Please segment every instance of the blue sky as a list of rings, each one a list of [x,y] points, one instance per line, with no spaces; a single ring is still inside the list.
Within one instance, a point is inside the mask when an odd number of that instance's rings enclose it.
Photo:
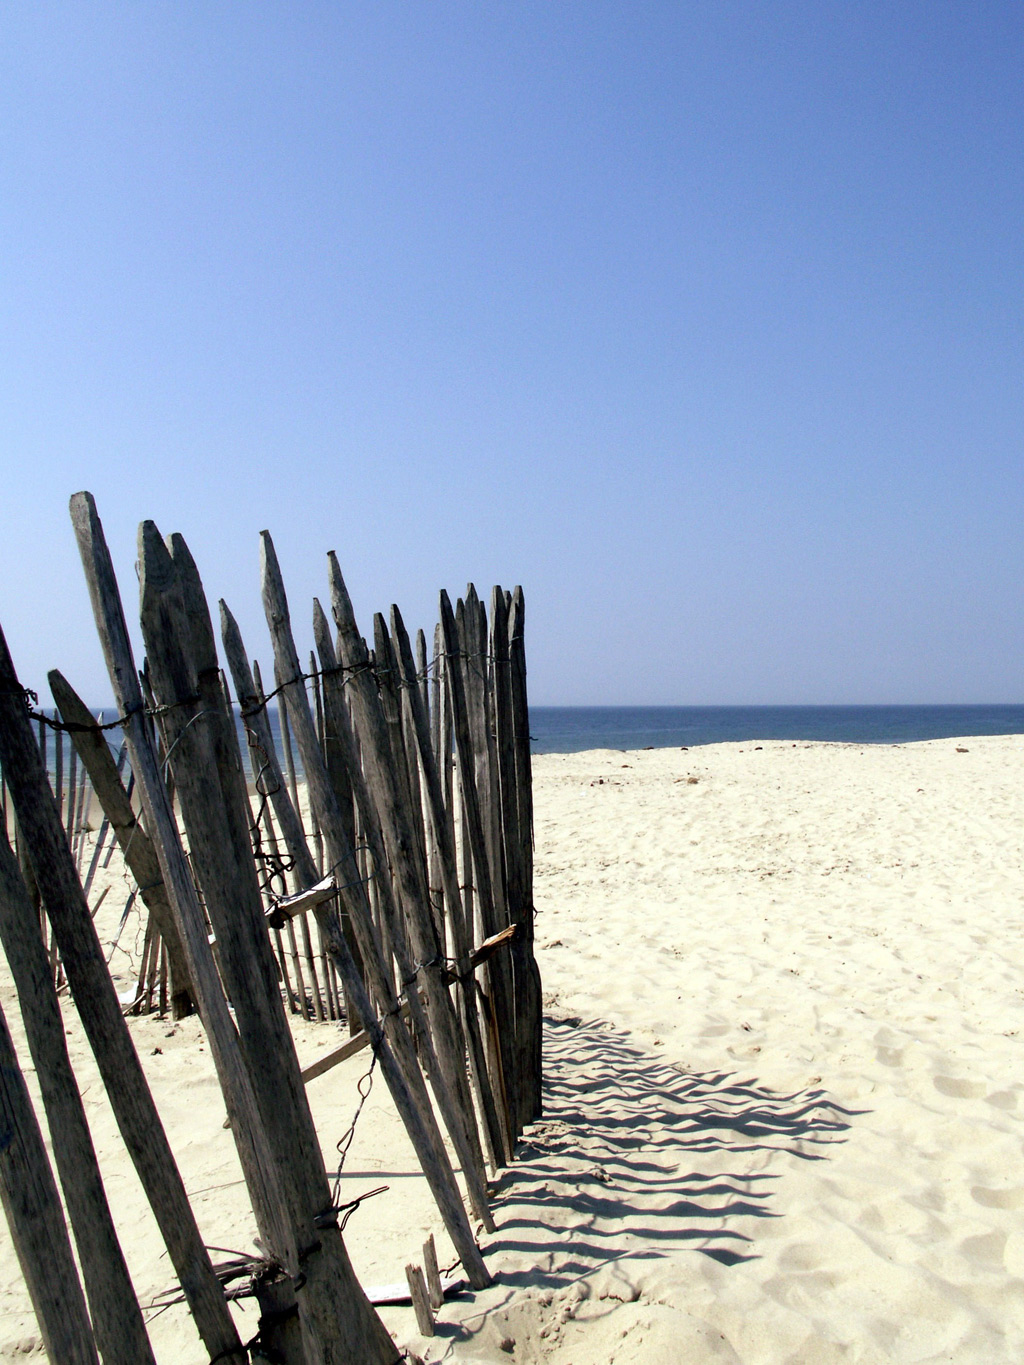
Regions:
[[[730,0],[609,3],[45,3],[7,5],[0,29],[0,618],[23,680],[38,687],[56,665],[97,705],[109,696],[67,513],[67,496],[83,487],[96,494],[131,615],[135,529],[145,516],[186,535],[212,600],[228,598],[254,656],[268,658],[258,585],[258,531],[273,531],[300,635],[308,649],[311,596],[325,593],[325,551],[336,549],[363,623],[396,600],[411,624],[433,624],[437,587],[524,583],[532,700],[552,704],[1024,701],[1022,302],[1024,250],[1024,5]]]

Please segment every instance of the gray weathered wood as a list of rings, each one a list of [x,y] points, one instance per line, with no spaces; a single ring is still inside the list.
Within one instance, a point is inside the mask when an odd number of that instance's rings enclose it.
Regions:
[[[291,799],[300,824],[303,825],[294,757],[291,740],[290,726],[287,709],[280,694],[280,690],[284,681],[275,666],[275,689],[279,694],[278,709],[279,725]]]
[[[505,1163],[504,1138],[485,1063],[476,1005],[476,989],[469,961],[471,943],[467,931],[458,877],[455,846],[429,730],[429,718],[424,707],[422,694],[415,685],[409,639],[399,609],[393,605],[391,613],[391,628],[396,640],[399,666],[405,682],[404,703],[410,713],[424,779],[427,812],[435,845],[452,934],[470,1064],[484,1120],[484,1133],[493,1166]]]
[[[98,1365],[97,1352],[54,1178],[5,1018],[0,1012],[0,1197],[50,1361],[55,1365]]]
[[[157,759],[154,730],[144,712],[139,677],[135,667],[115,575],[92,496],[84,492],[71,498],[71,513],[101,643],[132,764],[133,775],[187,959],[190,977],[226,1102],[230,1122],[258,1224],[271,1245],[278,1241],[281,1197],[275,1186],[276,1177],[239,1047],[237,1033],[226,1003],[210,946],[205,918],[180,840],[168,785]]]
[[[491,935],[510,922],[504,847],[501,820],[501,797],[495,734],[493,664],[490,654],[486,612],[472,582],[468,585],[465,607],[465,646],[462,663],[467,681],[467,698],[470,703],[470,722],[477,764],[476,771],[491,870],[494,905],[494,925],[486,927],[486,934]],[[513,1132],[518,1136],[521,1126],[518,1121],[520,1083],[517,1070],[514,981],[511,959],[502,955],[485,973],[494,1008],[493,1019],[494,1034],[501,1050],[503,1078],[510,1106],[509,1117]]]
[[[0,632],[0,763],[5,771],[38,884],[60,949],[70,986],[124,1141],[145,1189],[202,1338],[212,1354],[223,1352],[226,1359],[245,1362],[241,1344],[191,1211],[183,1185],[118,1002],[42,766],[7,645]]]
[[[301,1072],[303,1081],[306,1085],[373,1043],[373,1035],[362,1029],[339,1047],[321,1055]],[[506,945],[516,931],[514,926],[510,926],[492,939],[485,941],[470,957],[470,970],[486,961],[496,952]],[[405,1003],[399,1013],[404,1020],[410,1016],[410,1005]],[[456,980],[455,974],[450,972],[451,980]],[[322,904],[322,898],[317,898],[316,904]]]
[[[153,522],[140,526],[139,544],[141,623],[156,698],[194,864],[217,941],[222,975],[234,1008],[240,1044],[285,1202],[291,1236],[278,1250],[290,1275],[305,1277],[297,1305],[309,1359],[339,1365],[344,1361],[390,1362],[393,1344],[359,1286],[334,1217],[330,1189],[280,995],[250,843],[247,799],[235,751],[233,718],[224,707],[212,627],[195,564],[180,537],[174,537],[170,554]]]
[[[54,1157],[77,1246],[96,1340],[105,1365],[151,1365],[154,1359],[139,1306],[113,1224],[78,1087],[67,1052],[64,1025],[35,911],[4,830],[0,830],[0,937],[17,991],[27,1040],[46,1111]]]
[[[375,1035],[365,1030],[361,1030],[350,1038],[347,1042],[339,1047],[321,1055],[301,1072],[303,1081],[306,1084],[333,1069],[338,1065],[373,1044]],[[411,1012],[409,1004],[405,1003],[398,1013],[403,1020],[408,1019]]]
[[[420,1335],[433,1337],[435,1329],[435,1322],[428,1291],[422,1269],[414,1264],[406,1264],[405,1271],[407,1281]]]
[[[465,599],[463,647],[460,662],[465,680],[469,723],[473,741],[477,788],[490,868],[494,923],[486,926],[488,934],[495,932],[507,922],[507,908],[505,902],[504,863],[500,823],[500,794],[494,749],[492,703],[486,613],[474,585],[469,583]]]
[[[319,600],[313,599],[313,623],[314,637],[320,662],[324,711],[324,738],[323,753],[329,780],[335,795],[344,830],[346,846],[357,847],[356,818],[352,782],[349,772],[353,759],[354,743],[347,703],[344,694],[344,678],[338,662],[329,624]],[[342,928],[356,965],[362,973],[362,959],[347,911],[343,907],[340,913]],[[346,997],[346,1008],[350,1034],[356,1034],[361,1026],[352,1001]],[[357,877],[362,873],[360,867],[352,867],[351,875]]]
[[[156,849],[136,816],[103,733],[94,725],[91,712],[60,672],[54,669],[48,675],[51,693],[65,723],[71,727],[71,739],[89,774],[98,799],[113,829],[125,860],[169,953],[172,985],[172,1008],[175,1019],[192,1013],[193,1002],[189,988],[189,975],[182,944],[161,872]]]
[[[436,1311],[441,1308],[444,1302],[444,1294],[439,1271],[434,1238],[432,1233],[423,1245],[424,1273],[429,1300],[431,1308]]]
[[[516,770],[514,715],[508,626],[509,618],[505,595],[500,586],[492,590],[490,644],[496,765],[500,799],[501,830],[506,878],[506,897],[509,920],[518,930],[511,948],[514,1005],[513,1038],[515,1053],[513,1116],[517,1133],[536,1116],[533,1076],[536,1032],[540,1024],[536,972],[529,929],[532,925],[532,904],[528,900],[519,823],[519,798]]]
[[[416,976],[426,990],[427,1015],[440,1069],[440,1085],[434,1091],[461,1162],[473,1210],[489,1229],[494,1223],[488,1206],[483,1155],[473,1110],[465,1059],[466,1043],[443,977],[443,961],[431,911],[421,839],[417,837],[409,803],[406,765],[399,768],[394,758],[387,723],[337,559],[332,553],[328,558],[332,609],[338,629],[338,653],[349,674],[349,691],[353,720],[360,737],[363,765],[380,819],[388,854],[417,963]]]
[[[517,586],[511,595],[509,607],[509,648],[517,817],[516,827],[519,841],[519,870],[522,900],[520,919],[524,940],[529,978],[527,984],[526,1025],[532,1048],[523,1094],[526,1104],[522,1118],[525,1123],[539,1117],[542,1111],[542,985],[534,951],[533,832],[532,779],[525,653],[525,602],[522,588]]]
[[[238,624],[223,599],[219,604],[222,639],[248,742],[257,792],[268,795],[290,856],[296,863],[296,882],[305,890],[318,882],[316,866],[307,846],[301,820],[289,794],[277,755],[263,693],[248,662]],[[284,708],[282,699],[278,707]]]
[[[470,726],[470,708],[467,701],[465,675],[460,664],[464,649],[447,593],[442,590],[439,601],[442,634],[447,662],[445,677],[450,705],[458,766],[460,799],[469,858],[472,867],[474,888],[484,933],[491,934],[501,928],[495,909],[484,825],[477,786],[474,740]],[[500,1047],[493,1057],[492,1084],[496,1099],[506,1094],[504,1059]],[[504,1127],[504,1148],[509,1158],[514,1150],[514,1132],[507,1106],[503,1102],[501,1115]],[[490,1033],[492,1041],[496,1041],[496,1031],[492,1026]]]
[[[356,880],[341,887],[358,940],[368,981],[384,1016],[378,1025],[366,989],[353,964],[338,923],[325,916],[320,923],[333,937],[335,960],[369,1031],[374,1034],[383,1072],[450,1235],[473,1287],[486,1287],[491,1280],[469,1226],[412,1047],[410,1035],[398,1016],[399,1006],[385,968],[381,942],[369,912],[364,883]],[[266,531],[261,536],[263,599],[278,666],[285,678],[296,679],[283,694],[291,712],[307,778],[310,800],[315,802],[332,864],[340,868],[356,868],[352,845],[347,840],[343,818],[318,745],[305,692],[298,681],[300,673],[283,582],[271,538]]]
[[[306,842],[302,825],[288,792],[277,755],[261,686],[249,664],[239,628],[226,603],[222,600],[219,605],[222,638],[246,733],[257,793],[268,796],[281,830],[283,840],[294,865],[293,878],[296,886],[303,890],[316,886],[319,874]],[[350,1027],[355,1031],[359,1026],[351,1006],[349,1012]],[[351,926],[344,930],[352,948]],[[285,710],[283,698],[279,708]]]

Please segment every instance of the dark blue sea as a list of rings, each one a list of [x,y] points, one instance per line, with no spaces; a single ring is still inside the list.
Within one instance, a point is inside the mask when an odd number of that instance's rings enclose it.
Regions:
[[[759,739],[889,744],[965,736],[1024,734],[1024,705],[995,705],[682,707],[530,707],[531,749],[535,754],[579,752],[594,749],[634,750],[648,748],[667,748]],[[273,735],[283,762],[278,708],[267,708]],[[121,731],[115,728],[107,732],[108,741],[115,754],[121,743]],[[54,735],[49,734],[47,759],[51,774],[55,767]],[[299,776],[303,775],[301,760],[293,741],[294,762]],[[245,740],[239,723],[239,740],[245,753]],[[66,772],[70,754],[67,749],[63,765]]]
[[[533,753],[569,753],[601,748],[628,750],[676,747],[756,739],[891,744],[965,736],[1024,734],[1024,704],[984,705],[766,706],[646,707],[530,707],[530,725]]]

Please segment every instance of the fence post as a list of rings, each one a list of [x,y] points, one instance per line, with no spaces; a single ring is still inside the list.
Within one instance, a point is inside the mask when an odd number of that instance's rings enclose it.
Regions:
[[[97,1352],[54,1178],[5,1018],[0,1012],[0,1197],[50,1361],[55,1365],[98,1365]]]
[[[153,843],[136,816],[103,734],[95,724],[88,708],[59,671],[53,669],[48,675],[50,688],[63,720],[72,727],[71,738],[90,776],[95,793],[116,836],[124,858],[164,943],[168,948],[171,977],[173,1018],[178,1019],[191,1013],[194,1007],[189,981],[188,967]]]
[[[153,1356],[141,1312],[113,1224],[79,1090],[67,1052],[65,1030],[37,918],[5,831],[0,829],[0,937],[17,991],[26,1037],[44,1102],[55,1160],[79,1255],[97,1345],[105,1365],[153,1365]]]
[[[444,978],[444,966],[430,908],[421,838],[417,839],[409,809],[407,771],[403,757],[400,770],[394,761],[387,721],[368,664],[366,646],[358,632],[350,600],[335,555],[328,556],[332,607],[339,633],[339,655],[348,672],[353,719],[360,738],[363,763],[379,817],[409,932],[427,993],[427,1013],[440,1067],[440,1085],[434,1090],[460,1159],[474,1210],[490,1231],[494,1223],[488,1206],[484,1166],[465,1065],[465,1044]],[[391,646],[385,629],[382,637]]]
[[[233,717],[225,710],[211,622],[196,568],[181,537],[172,538],[173,557],[152,521],[145,521],[139,531],[141,622],[154,690],[195,868],[218,944],[222,975],[235,1011],[241,1049],[283,1195],[289,1235],[283,1250],[290,1275],[305,1278],[297,1300],[308,1360],[332,1365],[355,1361],[384,1365],[393,1357],[393,1344],[355,1277],[338,1226],[321,1153],[280,995],[250,844],[248,806],[238,758]]]
[[[444,1220],[472,1286],[484,1289],[491,1279],[474,1239],[434,1117],[408,1032],[399,1016],[399,1009],[386,968],[380,939],[371,917],[362,881],[342,888],[358,940],[368,980],[383,1018],[382,1025],[370,1030],[389,1045],[377,1043],[392,1092]],[[316,738],[291,629],[287,600],[273,543],[267,531],[261,534],[263,600],[279,669],[290,682],[283,695],[292,714],[311,799],[315,804],[332,863],[356,871],[355,858]],[[359,770],[353,765],[349,773],[355,787]],[[342,967],[350,956],[346,953],[337,959]],[[357,997],[357,1008],[364,1008]]]
[[[192,1213],[188,1199],[117,1000],[32,733],[27,708],[4,637],[0,631],[0,757],[36,877],[59,946],[68,980],[121,1132],[147,1194],[204,1343],[213,1355],[244,1365],[243,1349]]]

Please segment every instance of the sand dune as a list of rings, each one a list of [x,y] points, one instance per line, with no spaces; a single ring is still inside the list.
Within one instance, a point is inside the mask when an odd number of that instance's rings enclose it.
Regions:
[[[574,1365],[723,1361],[757,1365],[846,1362],[1014,1362],[1024,1354],[1023,972],[1024,740],[1015,736],[884,747],[769,743],[542,757],[536,761],[538,942],[547,1003],[547,1111],[498,1185],[488,1259],[499,1280],[489,1292],[446,1304],[434,1339],[418,1338],[410,1309],[383,1310],[398,1340],[427,1358]],[[217,1246],[248,1247],[254,1232],[199,1025],[139,1020],[132,1027],[208,1237]],[[342,1181],[346,1199],[385,1183],[390,1187],[354,1214],[345,1236],[364,1283],[394,1283],[432,1230],[442,1259],[453,1259],[382,1083],[365,1108]],[[168,1268],[69,1009],[67,1023],[131,1265],[144,1297],[170,1284]],[[351,1118],[365,1053],[309,1086],[327,1154]],[[36,1331],[5,1230],[0,1241],[0,1354],[12,1358]],[[181,1308],[155,1319],[152,1330],[161,1363],[186,1365],[206,1359]],[[302,1061],[335,1040],[331,1027],[297,1025]]]

